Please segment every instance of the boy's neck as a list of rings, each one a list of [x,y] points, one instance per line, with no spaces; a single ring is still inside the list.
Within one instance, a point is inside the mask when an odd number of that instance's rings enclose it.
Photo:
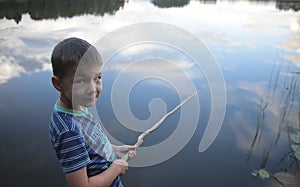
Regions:
[[[63,101],[65,100],[60,97],[59,101],[58,102],[58,106],[59,106],[68,110],[72,110],[75,111],[80,112],[84,111],[84,107],[79,107],[81,106],[75,107],[71,104],[69,102]]]

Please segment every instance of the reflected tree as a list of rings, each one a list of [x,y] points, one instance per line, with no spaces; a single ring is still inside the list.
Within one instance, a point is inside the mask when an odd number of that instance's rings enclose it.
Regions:
[[[276,7],[281,10],[290,10],[290,9],[295,11],[299,11],[300,9],[300,0],[277,0],[276,3]]]
[[[50,19],[56,19],[59,17],[71,17],[84,14],[100,15],[102,16],[106,13],[113,14],[121,8],[122,8],[127,0],[88,0],[84,1],[80,0],[0,0],[0,18],[14,19],[18,23],[22,18],[22,14],[29,14],[31,18],[35,20]],[[178,7],[182,7],[189,4],[190,0],[149,0],[156,6],[162,8]],[[300,11],[300,0],[287,1],[283,0],[276,0],[276,7],[281,10],[289,10]],[[198,0],[199,2],[204,4],[211,3],[216,3],[218,0]],[[273,1],[275,0],[264,0],[260,1],[254,0],[249,0],[253,2],[258,2]]]
[[[121,8],[124,7],[125,0],[89,0],[85,1],[79,0],[25,0],[21,1],[17,0],[5,0],[0,2],[0,18],[14,19],[18,23],[21,19],[23,14],[28,13],[32,19],[36,20],[49,19],[56,19],[59,17],[71,17],[84,14],[100,15],[102,16],[106,13],[113,14]]]
[[[178,7],[182,7],[189,4],[190,0],[152,0],[152,2],[154,5],[159,7],[162,8]]]
[[[272,2],[276,2],[276,8],[280,10],[290,10],[299,11],[300,9],[300,0],[247,0],[253,3],[259,3]],[[181,7],[182,7],[189,4],[190,0],[151,0],[152,3],[156,6],[162,8]],[[203,4],[216,4],[218,0],[195,0]],[[238,2],[242,0],[240,0],[229,0],[232,2]]]
[[[217,0],[197,0],[200,2],[204,4],[216,4],[217,2]]]

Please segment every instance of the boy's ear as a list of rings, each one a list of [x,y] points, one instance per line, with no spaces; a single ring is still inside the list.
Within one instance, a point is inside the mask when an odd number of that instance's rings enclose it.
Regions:
[[[52,79],[52,84],[56,90],[57,89],[59,91],[61,91],[62,90],[61,83],[60,79],[58,77],[54,76],[52,76],[51,81]]]

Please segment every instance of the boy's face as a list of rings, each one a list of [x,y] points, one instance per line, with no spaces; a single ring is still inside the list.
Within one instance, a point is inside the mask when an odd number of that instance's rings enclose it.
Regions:
[[[72,106],[73,110],[81,110],[85,107],[89,107],[95,105],[96,102],[102,90],[102,66],[99,64],[90,64],[86,65],[80,65],[77,67],[70,68],[66,73],[64,77],[61,81],[62,90],[61,91],[61,96],[62,98],[72,102]]]

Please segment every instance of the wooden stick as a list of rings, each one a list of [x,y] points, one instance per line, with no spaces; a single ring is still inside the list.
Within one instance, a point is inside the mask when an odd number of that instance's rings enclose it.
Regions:
[[[177,110],[188,101],[195,95],[197,94],[198,90],[195,92],[190,96],[183,101],[177,106],[172,110],[165,115],[154,125],[149,129],[144,132],[139,136],[135,145],[136,146],[140,146],[142,144],[145,137],[150,134],[158,128],[165,120]],[[128,160],[128,153],[126,154],[122,157],[122,159],[127,160]]]

